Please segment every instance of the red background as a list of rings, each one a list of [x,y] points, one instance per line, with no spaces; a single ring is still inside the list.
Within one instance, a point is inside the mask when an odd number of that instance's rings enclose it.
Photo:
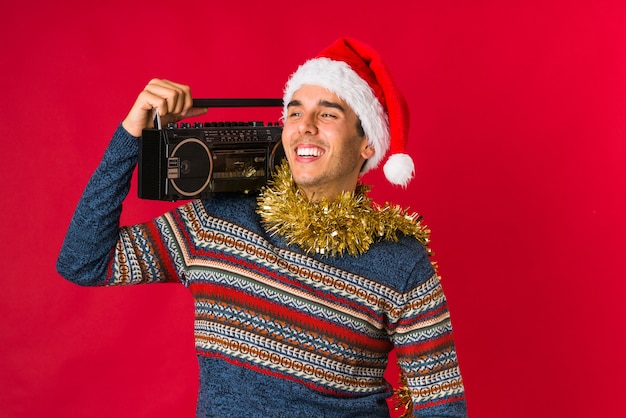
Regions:
[[[61,279],[53,267],[72,211],[112,132],[150,77],[162,77],[190,84],[196,97],[280,97],[286,77],[301,63],[342,35],[356,37],[376,47],[383,55],[412,107],[410,151],[417,165],[417,177],[405,192],[390,188],[378,172],[368,176],[376,201],[392,200],[421,213],[433,231],[432,242],[450,305],[471,417],[567,417],[626,416],[626,405],[621,401],[625,368],[624,343],[625,222],[623,213],[626,172],[626,6],[620,1],[471,1],[457,0],[388,2],[352,1],[314,3],[192,0],[182,3],[110,0],[105,2],[15,2],[4,6],[0,21],[3,43],[0,112],[2,124],[2,211],[0,281],[0,415],[10,417],[52,416],[75,417],[188,417],[194,414],[197,384],[192,332],[192,300],[183,287],[167,285],[103,289],[80,288]],[[124,223],[135,223],[161,213],[172,204],[139,201],[134,188],[125,205]],[[206,119],[219,121],[227,117],[215,111]],[[276,118],[255,113],[248,120]]]

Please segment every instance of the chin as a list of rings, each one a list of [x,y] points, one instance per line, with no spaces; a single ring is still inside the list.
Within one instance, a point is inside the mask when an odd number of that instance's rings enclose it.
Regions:
[[[316,183],[316,179],[310,176],[304,175],[297,175],[292,173],[292,176],[294,181],[298,186],[303,187],[310,187],[315,185]]]
[[[297,183],[310,181],[318,177],[318,170],[313,170],[309,168],[303,167],[297,164],[291,165],[290,163],[290,168],[293,178]]]

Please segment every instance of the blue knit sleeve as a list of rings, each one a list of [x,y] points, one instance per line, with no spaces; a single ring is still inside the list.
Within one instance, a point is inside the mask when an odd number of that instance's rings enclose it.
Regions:
[[[138,158],[139,146],[138,138],[132,136],[119,125],[99,165],[89,181],[71,220],[57,263],[57,270],[64,278],[81,285],[90,286],[102,284],[106,279],[107,265],[118,240],[119,222],[123,202],[129,191],[131,178]]]

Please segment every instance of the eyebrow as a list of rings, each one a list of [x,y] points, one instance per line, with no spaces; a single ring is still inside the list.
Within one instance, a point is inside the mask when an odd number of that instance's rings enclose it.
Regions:
[[[345,113],[345,108],[338,103],[337,103],[325,100],[320,100],[318,103],[319,106],[333,108],[339,110],[344,113]],[[300,100],[293,100],[288,103],[287,107],[302,106],[302,104]]]

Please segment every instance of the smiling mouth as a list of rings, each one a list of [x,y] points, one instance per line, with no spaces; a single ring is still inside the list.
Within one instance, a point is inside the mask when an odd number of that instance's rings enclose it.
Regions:
[[[316,147],[308,146],[301,146],[296,149],[296,154],[300,157],[308,158],[313,157],[319,157],[324,154],[324,150],[320,148]]]

